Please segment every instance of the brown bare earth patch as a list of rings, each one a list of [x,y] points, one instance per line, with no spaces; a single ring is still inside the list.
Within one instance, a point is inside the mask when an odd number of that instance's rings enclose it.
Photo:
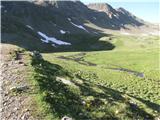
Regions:
[[[28,94],[27,92],[31,89],[27,80],[27,71],[26,73],[27,67],[27,63],[25,63],[25,54],[20,55],[21,57],[20,59],[16,60],[13,58],[16,56],[12,56],[12,54],[17,48],[16,46],[1,44],[1,63],[0,67],[1,71],[1,95],[2,99],[1,106],[1,112],[0,110],[1,116],[1,120],[35,120],[31,115],[30,111],[29,104],[32,98]]]

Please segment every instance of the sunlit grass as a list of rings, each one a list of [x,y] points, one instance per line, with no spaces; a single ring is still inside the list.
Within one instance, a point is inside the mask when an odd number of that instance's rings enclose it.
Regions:
[[[87,52],[82,58],[83,62],[90,62],[96,64],[96,66],[85,65],[73,60],[68,60],[57,58],[63,56],[70,58],[77,58],[81,56],[75,56],[81,52],[71,52],[51,53],[43,54],[43,58],[46,60],[45,69],[43,71],[47,70],[46,75],[49,78],[39,78],[46,83],[44,79],[47,81],[49,79],[51,83],[49,84],[53,84],[53,88],[46,88],[45,95],[40,93],[39,95],[45,97],[47,93],[52,101],[52,94],[55,94],[54,99],[61,100],[57,103],[62,105],[64,107],[64,111],[59,108],[53,108],[55,104],[53,101],[45,106],[52,106],[51,108],[56,110],[57,109],[57,113],[53,114],[46,115],[47,119],[52,119],[52,117],[58,119],[65,115],[68,115],[74,118],[76,115],[83,114],[75,119],[84,119],[88,118],[103,119],[143,119],[150,115],[154,117],[158,115],[160,103],[159,99],[160,93],[159,94],[160,89],[159,85],[160,79],[159,56],[159,40],[154,36],[143,38],[136,37],[130,36],[117,36],[110,41],[117,47],[111,51],[99,51]],[[54,77],[54,73],[51,66],[55,64],[60,66],[64,69],[55,76],[60,76],[64,78],[72,81],[77,87],[66,85],[61,84],[63,83],[56,83]],[[139,77],[135,75],[128,72],[122,71],[116,71],[109,68],[124,68],[135,71],[143,73],[145,77]],[[78,112],[74,114],[69,112],[67,106],[72,101],[73,103],[72,110]],[[85,100],[86,104],[85,106],[81,105],[77,99],[76,100],[77,96],[81,101]],[[58,84],[63,85],[58,90],[54,88],[54,84]],[[97,100],[102,102],[98,103],[98,107],[91,105]],[[137,104],[137,108],[136,108],[129,102],[133,102]],[[62,94],[66,88],[70,92],[68,93]],[[64,95],[71,93],[74,97]],[[65,74],[62,71],[66,71],[69,76]],[[59,96],[59,91],[62,96]],[[64,104],[62,103],[60,103],[64,100]],[[51,90],[55,89],[56,91]],[[65,100],[69,100],[68,102]]]

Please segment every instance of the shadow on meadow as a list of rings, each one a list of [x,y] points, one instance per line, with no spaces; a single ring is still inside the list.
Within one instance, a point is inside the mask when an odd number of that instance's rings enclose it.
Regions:
[[[153,110],[158,111],[156,112],[160,113],[160,105],[149,101],[150,100],[145,100],[141,98],[134,96],[130,95],[131,97],[143,103],[147,106]]]
[[[34,67],[35,73],[34,77],[37,82],[39,87],[40,93],[43,97],[43,99],[50,107],[51,114],[53,114],[53,116],[58,116],[56,117],[61,118],[66,115],[73,118],[77,120],[103,120],[110,119],[115,120],[127,118],[130,119],[146,118],[153,119],[153,116],[147,113],[137,106],[134,105],[130,103],[122,96],[120,92],[117,91],[107,87],[100,85],[96,85],[85,79],[77,77],[77,79],[79,79],[84,83],[81,83],[74,81],[73,77],[70,73],[66,71],[60,66],[49,62],[42,59],[41,60],[33,58],[32,59],[32,66]],[[78,88],[80,92],[78,92],[70,87],[71,86],[67,85],[60,81],[56,80],[56,76],[67,76],[71,78],[71,82]],[[114,113],[118,109],[122,109],[119,107],[115,108],[117,107],[119,103],[127,105],[126,106],[123,112]],[[88,97],[93,98],[87,101]],[[97,91],[96,89],[100,90],[101,92]],[[110,108],[114,108],[115,109],[110,109]]]
[[[95,35],[81,34],[72,34],[68,35],[58,36],[57,39],[63,40],[72,44],[73,45],[56,45],[56,47],[54,47],[52,46],[52,42],[48,43],[42,43],[44,42],[40,41],[41,37],[38,36],[36,32],[31,32],[27,30],[23,30],[23,32],[14,34],[7,33],[3,33],[2,31],[2,40],[1,42],[5,44],[10,44],[18,46],[25,49],[25,50],[32,51],[36,50],[42,53],[46,53],[61,52],[79,52],[79,51],[83,52],[88,51],[86,52],[96,51],[113,50],[116,46],[109,41],[100,41],[100,38],[106,36],[110,37],[111,35],[106,34],[102,34],[94,36]]]

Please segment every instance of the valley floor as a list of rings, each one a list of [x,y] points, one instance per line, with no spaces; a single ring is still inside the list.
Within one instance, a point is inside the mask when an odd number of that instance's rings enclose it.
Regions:
[[[6,111],[10,112],[12,118],[18,112],[20,118],[25,114],[29,115],[27,119],[50,120],[61,120],[65,115],[76,120],[139,120],[149,120],[153,119],[158,120],[160,116],[160,99],[159,101],[160,93],[160,84],[159,47],[159,38],[152,36],[144,38],[137,38],[129,36],[118,36],[109,41],[117,47],[113,50],[109,51],[77,52],[44,53],[42,55],[43,59],[38,58],[29,55],[30,53],[26,51],[18,54],[22,54],[19,60],[10,60],[2,64],[2,74],[6,76],[2,76],[2,95],[6,102],[2,110],[2,116],[7,117]],[[106,41],[109,39],[105,36],[101,41]],[[16,57],[15,55],[11,54],[12,59]],[[19,109],[15,112],[12,112],[13,109]],[[16,69],[20,71],[15,73],[14,73]],[[19,86],[15,88],[11,88],[16,85]],[[24,108],[28,110],[23,113]],[[12,93],[5,94],[9,91]],[[18,106],[17,101],[21,104]]]

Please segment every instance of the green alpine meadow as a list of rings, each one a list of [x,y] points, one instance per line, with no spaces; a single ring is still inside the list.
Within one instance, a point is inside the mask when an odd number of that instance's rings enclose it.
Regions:
[[[127,10],[123,8],[114,8],[107,3],[95,3],[85,4],[80,1],[69,1],[51,0],[47,1],[41,0],[33,1],[1,1],[1,82],[1,95],[2,99],[1,106],[1,118],[5,120],[94,120],[160,120],[160,49],[159,24],[150,23],[137,17]]]

